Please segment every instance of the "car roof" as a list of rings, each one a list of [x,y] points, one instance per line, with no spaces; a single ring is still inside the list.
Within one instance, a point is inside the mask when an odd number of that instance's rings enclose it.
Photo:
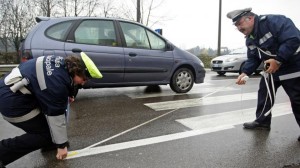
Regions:
[[[116,18],[100,17],[89,17],[85,16],[75,17],[49,17],[39,16],[35,18],[36,22],[39,23],[42,21],[56,20],[73,20],[90,19],[94,19],[111,20],[124,21],[133,23],[141,25],[145,26],[144,25],[139,23],[135,21],[125,19],[121,18]]]

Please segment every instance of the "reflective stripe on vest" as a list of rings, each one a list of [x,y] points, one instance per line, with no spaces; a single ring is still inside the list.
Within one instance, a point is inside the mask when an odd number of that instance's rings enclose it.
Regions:
[[[279,76],[279,78],[281,81],[284,80],[291,79],[295,78],[300,77],[300,72],[294,72],[296,73],[292,73],[284,75]]]
[[[18,123],[30,120],[31,119],[38,115],[40,112],[40,110],[36,108],[37,109],[34,109],[27,114],[24,115],[19,117],[7,117],[3,115],[2,115],[5,120],[11,123]]]
[[[294,54],[295,55],[297,55],[300,51],[300,45]]]
[[[45,80],[44,73],[43,64],[44,56],[40,57],[38,57],[36,63],[36,72],[38,83],[40,87],[41,90],[43,90],[47,88]]]
[[[267,41],[268,39],[272,37],[272,36],[271,32],[267,32],[269,33],[266,33],[263,37],[259,39],[259,43],[260,45]]]

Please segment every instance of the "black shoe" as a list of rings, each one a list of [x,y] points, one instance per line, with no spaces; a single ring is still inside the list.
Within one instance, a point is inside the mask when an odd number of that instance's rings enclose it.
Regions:
[[[259,129],[270,130],[270,125],[266,124],[261,124],[255,121],[251,122],[248,122],[243,124],[244,128],[247,129]]]
[[[298,141],[300,141],[300,135],[298,138]]]
[[[2,162],[1,160],[0,162],[0,168],[5,168],[5,167]]]

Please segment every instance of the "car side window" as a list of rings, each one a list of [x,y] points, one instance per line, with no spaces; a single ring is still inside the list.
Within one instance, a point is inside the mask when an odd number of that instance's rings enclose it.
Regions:
[[[74,34],[76,44],[77,43],[90,44],[108,46],[117,46],[116,34],[114,28],[113,21],[105,20],[84,20],[78,27],[75,31]]]
[[[68,22],[64,22],[56,24],[47,29],[45,33],[46,35],[47,36],[53,39],[59,40],[60,40],[60,41],[65,39],[63,38],[65,38],[67,34],[65,34],[69,31],[67,31],[70,27],[72,23],[72,21],[66,21]]]
[[[145,28],[141,27],[141,26],[129,23],[124,22],[120,22],[121,27],[124,34],[125,39],[127,48],[128,47],[136,48],[149,49],[150,49],[150,46],[149,42]]]
[[[147,30],[147,32],[151,46],[152,49],[161,50],[166,48],[166,42],[162,39],[153,33]]]

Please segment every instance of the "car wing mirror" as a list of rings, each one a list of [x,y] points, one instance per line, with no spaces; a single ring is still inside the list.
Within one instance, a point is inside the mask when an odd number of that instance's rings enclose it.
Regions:
[[[170,51],[174,49],[173,45],[169,42],[166,42],[165,52],[166,51]]]

